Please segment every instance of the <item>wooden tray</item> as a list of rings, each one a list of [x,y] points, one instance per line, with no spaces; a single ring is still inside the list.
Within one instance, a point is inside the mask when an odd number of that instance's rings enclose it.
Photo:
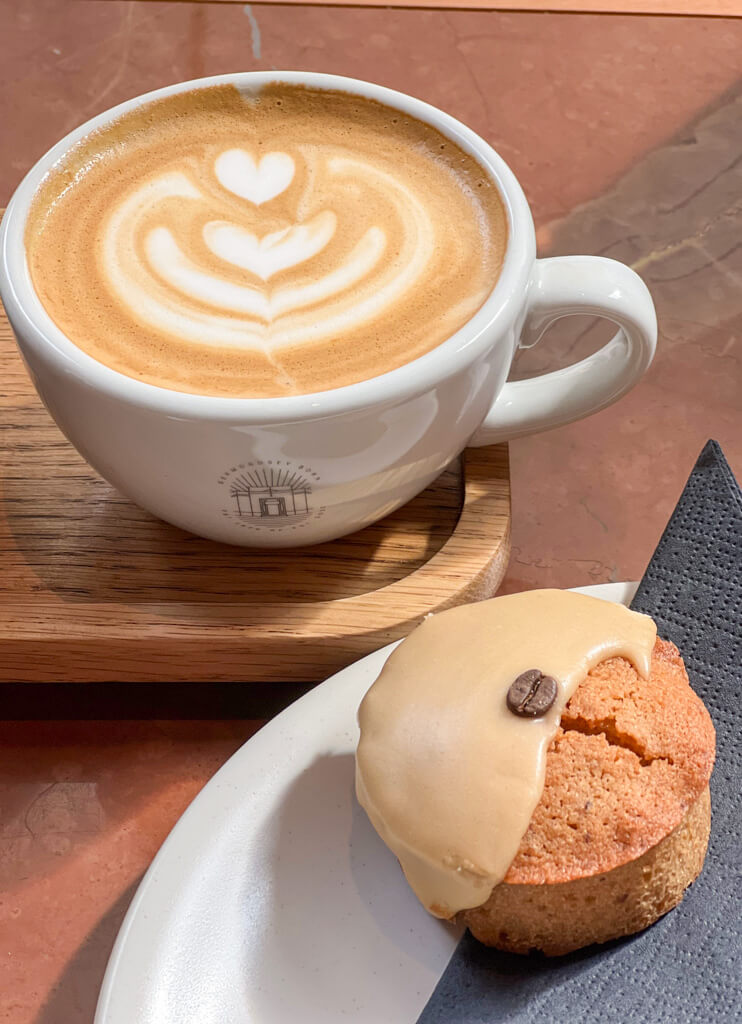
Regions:
[[[242,549],[206,541],[156,520],[119,495],[92,471],[52,423],[31,385],[0,307],[0,373],[3,395],[0,417],[0,682],[185,681],[315,681],[408,632],[428,612],[493,595],[502,579],[509,555],[510,505],[507,445],[471,450],[422,494],[386,520],[345,539],[310,548],[276,552]]]

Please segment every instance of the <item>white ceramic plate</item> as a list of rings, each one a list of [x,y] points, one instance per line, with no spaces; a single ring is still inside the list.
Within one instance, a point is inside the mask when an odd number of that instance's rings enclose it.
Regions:
[[[351,1020],[359,1024],[413,1024],[429,998],[461,934],[456,929],[427,915],[407,887],[394,857],[379,840],[353,796],[356,707],[395,645],[389,645],[336,674],[278,715],[236,752],[192,803],[161,848],[134,897],[112,951],[98,1003],[94,1024],[334,1024]],[[581,589],[598,597],[628,604],[636,584],[608,584]]]

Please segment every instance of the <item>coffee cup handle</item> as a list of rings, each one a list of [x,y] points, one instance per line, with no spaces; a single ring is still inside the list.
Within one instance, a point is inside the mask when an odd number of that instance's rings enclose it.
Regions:
[[[558,427],[595,413],[613,403],[631,389],[651,363],[656,348],[657,324],[655,309],[648,289],[639,276],[624,264],[607,258],[587,256],[569,256],[537,260],[529,288],[528,305],[519,347],[528,348],[536,344],[549,326],[559,318],[575,314],[599,316],[612,321],[620,328],[612,340],[591,356],[568,367],[537,377],[505,384],[482,424],[468,443],[472,446],[483,446]]]

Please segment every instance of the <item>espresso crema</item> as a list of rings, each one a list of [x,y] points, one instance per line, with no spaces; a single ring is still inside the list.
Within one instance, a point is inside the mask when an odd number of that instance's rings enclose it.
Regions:
[[[33,284],[48,314],[74,344],[99,361],[128,376],[173,390],[226,397],[266,397],[311,393],[368,379],[407,363],[449,338],[481,307],[500,274],[507,240],[507,217],[496,187],[479,163],[430,126],[385,105],[346,93],[276,83],[251,94],[226,85],[186,92],[141,106],[81,141],[47,174],[33,201],[26,232],[27,257]]]

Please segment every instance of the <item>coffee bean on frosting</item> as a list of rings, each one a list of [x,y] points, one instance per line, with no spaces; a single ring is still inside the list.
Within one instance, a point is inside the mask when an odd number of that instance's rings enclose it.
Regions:
[[[515,714],[524,717],[539,717],[544,715],[552,706],[556,698],[558,688],[555,678],[543,674],[539,669],[532,669],[520,674],[509,688],[506,699],[508,708]]]

